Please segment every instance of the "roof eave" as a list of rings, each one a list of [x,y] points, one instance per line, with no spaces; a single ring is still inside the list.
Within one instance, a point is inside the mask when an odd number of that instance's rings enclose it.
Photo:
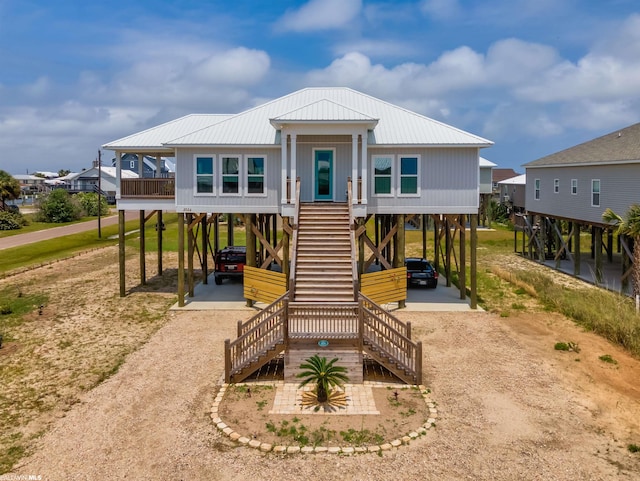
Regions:
[[[620,160],[602,161],[588,162],[566,163],[556,163],[542,164],[530,165],[533,163],[524,164],[523,167],[531,169],[538,168],[556,168],[577,167],[600,166],[607,165],[630,164],[636,164],[640,163],[640,158],[635,160]]]
[[[346,120],[286,120],[274,118],[269,120],[271,125],[277,130],[281,130],[288,125],[306,125],[310,124],[315,125],[361,125],[365,126],[369,129],[374,129],[378,123],[380,119],[368,119]]]

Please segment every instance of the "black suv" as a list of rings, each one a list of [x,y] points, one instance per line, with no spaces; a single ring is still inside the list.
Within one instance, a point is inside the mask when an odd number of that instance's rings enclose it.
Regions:
[[[215,258],[215,268],[214,277],[216,285],[221,285],[224,278],[242,278],[245,264],[246,264],[246,246],[229,246],[217,252]]]
[[[424,286],[433,288],[437,288],[438,278],[438,274],[431,262],[422,258],[407,258],[405,261],[405,265],[407,269],[407,287],[414,286]]]

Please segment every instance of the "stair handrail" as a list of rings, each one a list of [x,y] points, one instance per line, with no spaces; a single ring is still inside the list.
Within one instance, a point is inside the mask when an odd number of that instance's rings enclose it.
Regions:
[[[264,309],[269,315],[247,329],[233,341],[225,339],[225,383],[231,382],[232,375],[259,358],[263,354],[279,344],[286,345],[288,337],[288,298],[283,296]],[[251,319],[259,318],[258,314]]]
[[[281,308],[280,304],[288,302],[289,291],[287,291],[248,320],[244,322],[238,320],[237,331],[237,336],[239,337],[253,328],[265,319],[272,315]]]
[[[354,301],[358,302],[359,282],[357,266],[357,254],[355,242],[354,217],[353,216],[353,183],[351,177],[348,177],[347,184],[347,199],[349,219],[350,244],[352,264],[352,280]]]
[[[415,380],[417,384],[422,384],[422,343],[412,341],[410,337],[410,324],[405,324],[365,296],[361,294],[359,296],[360,334],[363,344],[368,344],[398,365],[402,371],[407,371]]]
[[[289,276],[289,292],[291,293],[291,297],[294,298],[295,294],[295,278],[298,244],[298,228],[300,208],[301,201],[300,200],[300,177],[296,177],[296,191],[294,215],[294,221],[292,226],[293,232],[293,237],[292,241],[293,249],[291,260]]]

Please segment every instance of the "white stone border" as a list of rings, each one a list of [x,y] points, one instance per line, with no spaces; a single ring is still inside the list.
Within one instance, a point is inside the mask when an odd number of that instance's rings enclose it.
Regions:
[[[211,408],[211,418],[217,429],[232,440],[242,445],[257,449],[265,453],[272,452],[278,454],[295,454],[299,453],[306,454],[324,453],[350,455],[352,454],[373,453],[390,450],[408,444],[419,437],[426,434],[429,429],[434,426],[438,415],[436,404],[430,397],[430,391],[423,385],[417,386],[421,393],[430,413],[427,421],[417,429],[400,438],[384,444],[364,447],[356,447],[348,446],[342,447],[336,446],[328,447],[294,446],[274,445],[249,438],[238,433],[224,423],[219,416],[219,407],[229,384],[222,384]]]

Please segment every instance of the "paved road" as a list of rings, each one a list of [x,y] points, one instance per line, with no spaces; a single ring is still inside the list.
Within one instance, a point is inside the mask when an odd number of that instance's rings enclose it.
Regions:
[[[98,223],[97,219],[70,225],[63,226],[22,234],[0,238],[0,250],[64,236],[92,230],[96,230],[97,234]],[[118,215],[101,218],[101,227],[118,224]],[[138,217],[138,211],[128,211],[126,214],[126,220],[131,220]]]

